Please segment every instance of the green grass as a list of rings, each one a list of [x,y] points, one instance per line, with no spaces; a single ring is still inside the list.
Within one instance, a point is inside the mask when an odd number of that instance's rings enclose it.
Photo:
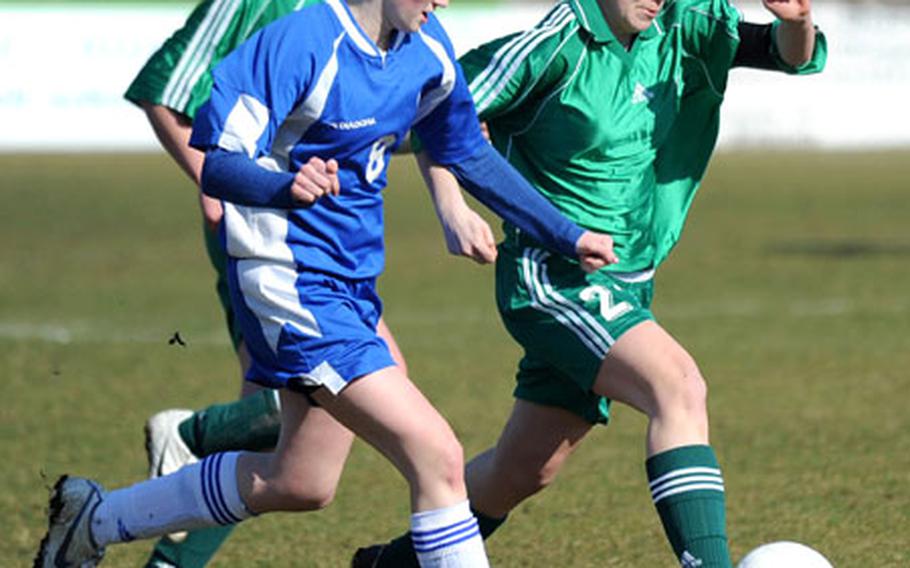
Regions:
[[[714,162],[681,243],[658,277],[655,313],[696,357],[711,386],[712,438],[726,472],[732,550],[737,558],[759,543],[782,539],[803,541],[825,552],[838,567],[901,567],[910,565],[910,372],[910,233],[907,228],[906,151],[876,154],[721,154]],[[164,156],[26,156],[0,155],[0,401],[0,452],[4,457],[0,512],[6,531],[0,542],[0,566],[26,566],[43,532],[46,488],[62,472],[91,475],[112,488],[143,479],[145,468],[141,429],[147,415],[169,406],[199,407],[235,396],[239,384],[201,244],[193,190]],[[498,322],[492,299],[492,270],[447,256],[427,197],[408,161],[393,161],[388,199],[389,267],[381,282],[388,319],[408,357],[414,378],[451,421],[470,455],[491,444],[509,409],[514,364],[519,353]],[[496,566],[670,567],[675,565],[651,506],[642,471],[644,419],[626,408],[617,408],[612,426],[595,431],[552,488],[518,509],[487,547]],[[218,557],[217,566],[345,566],[353,547],[394,534],[406,525],[406,486],[374,451],[356,445],[334,505],[319,514],[266,516],[241,526]],[[111,547],[106,566],[140,566],[151,543]],[[188,343],[184,349],[167,343],[177,329]]]

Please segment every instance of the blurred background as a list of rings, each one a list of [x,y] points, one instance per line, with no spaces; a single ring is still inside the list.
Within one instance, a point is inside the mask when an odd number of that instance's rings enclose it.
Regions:
[[[693,353],[710,385],[711,439],[725,470],[729,533],[734,560],[765,541],[794,540],[816,547],[839,568],[905,568],[910,566],[910,196],[910,8],[907,1],[814,1],[815,22],[828,34],[829,58],[824,74],[798,78],[734,69],[723,111],[720,150],[711,164],[678,247],[657,274],[654,314]],[[61,473],[93,476],[109,488],[135,482],[147,475],[142,426],[150,415],[167,407],[201,408],[237,397],[239,377],[202,243],[196,189],[159,147],[142,113],[121,97],[144,61],[184,20],[194,4],[186,1],[0,2],[0,457],[1,567],[28,566],[46,526],[47,489]],[[387,268],[379,283],[388,322],[404,352],[413,378],[453,425],[469,457],[491,445],[508,414],[519,348],[502,327],[493,300],[493,269],[447,255],[437,220],[411,158],[392,159],[386,200]],[[678,568],[655,516],[643,472],[645,420],[640,414],[617,405],[610,426],[594,430],[551,488],[518,508],[487,546],[493,565],[501,567]],[[407,526],[407,487],[377,452],[356,443],[333,506],[312,515],[270,515],[239,526],[213,566],[344,567],[357,546],[389,538]],[[532,25],[552,3],[453,0],[440,14],[460,52],[488,38]],[[152,542],[110,548],[104,566],[142,566]],[[758,0],[736,2],[752,22],[770,20]],[[186,344],[168,342],[178,331]]]
[[[60,2],[0,0],[0,137],[0,151],[89,150],[93,149],[150,150],[157,146],[143,117],[122,99],[122,93],[142,62],[183,20],[193,4],[168,0],[150,1]],[[802,147],[845,148],[895,146],[910,144],[910,4],[903,0],[815,0],[815,20],[828,33],[830,44],[829,64],[823,75],[792,81],[784,77],[768,77],[759,72],[738,71],[733,74],[729,99],[723,108],[722,147],[760,146],[783,143]],[[489,38],[532,25],[552,2],[457,0],[439,13],[460,52]],[[758,0],[741,0],[736,4],[750,21],[769,21]]]

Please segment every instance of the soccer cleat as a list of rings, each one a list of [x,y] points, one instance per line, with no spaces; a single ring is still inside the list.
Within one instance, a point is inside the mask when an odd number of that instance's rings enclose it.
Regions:
[[[351,568],[374,568],[377,564],[379,559],[386,547],[386,544],[378,544],[359,548],[352,557]]]
[[[192,452],[183,440],[179,431],[179,425],[193,414],[191,410],[181,409],[170,409],[154,414],[145,424],[145,445],[149,468],[149,478],[155,478],[173,473],[185,465],[189,465],[198,461],[198,457]],[[177,543],[182,542],[187,537],[187,532],[182,531],[168,534],[167,538]]]
[[[42,540],[34,562],[34,568],[94,567],[102,560],[105,550],[94,542],[90,530],[92,515],[104,498],[104,492],[100,485],[93,481],[81,478],[64,475],[59,478],[54,487],[49,504],[49,514],[48,531]]]

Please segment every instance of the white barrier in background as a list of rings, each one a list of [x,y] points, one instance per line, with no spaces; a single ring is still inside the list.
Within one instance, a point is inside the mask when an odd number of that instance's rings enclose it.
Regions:
[[[910,146],[910,5],[856,4],[833,4],[816,1],[813,5],[816,23],[825,31],[829,50],[827,66],[822,74],[803,77],[788,77],[775,73],[738,69],[732,72],[723,109],[720,142],[722,146],[752,146],[780,144],[830,149]],[[763,22],[770,21],[769,16],[757,2],[741,5],[748,21]]]
[[[144,115],[123,99],[121,95],[145,59],[181,24],[192,6],[113,6],[92,4],[77,8],[14,6],[0,7],[0,151],[139,150],[158,148]],[[815,2],[816,22],[825,29],[829,42],[829,68],[820,76],[792,78],[748,70],[733,71],[723,115],[720,143],[726,147],[779,145],[836,148],[910,146],[910,6],[825,4]],[[439,12],[459,53],[485,40],[533,25],[548,8],[547,3],[477,8],[456,6]],[[750,21],[766,22],[770,18],[754,1],[741,4]]]

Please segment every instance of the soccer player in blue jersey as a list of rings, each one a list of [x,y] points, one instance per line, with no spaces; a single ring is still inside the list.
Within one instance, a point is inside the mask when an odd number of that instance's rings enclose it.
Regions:
[[[540,196],[483,138],[469,91],[446,34],[432,13],[448,0],[326,0],[270,24],[226,58],[215,71],[211,100],[197,114],[190,144],[206,152],[201,184],[206,194],[223,200],[222,238],[227,255],[230,292],[253,361],[246,379],[281,390],[282,426],[277,448],[272,453],[220,452],[171,474],[108,492],[91,480],[63,475],[56,484],[49,504],[49,528],[36,557],[36,566],[93,565],[100,561],[107,545],[189,529],[237,523],[259,513],[316,509],[330,501],[350,446],[319,438],[309,424],[316,405],[385,455],[407,480],[411,489],[411,531],[421,566],[487,566],[487,560],[476,522],[466,500],[462,450],[450,427],[396,364],[375,329],[382,310],[374,282],[383,267],[382,197],[389,155],[413,127],[423,140],[425,151],[483,203],[550,249],[575,259],[588,272],[617,261],[608,236],[583,230]],[[322,487],[326,498],[313,503],[312,486]]]
[[[212,85],[211,70],[231,51],[268,23],[320,0],[203,0],[193,10],[181,28],[174,32],[143,66],[126,91],[125,98],[143,109],[161,144],[197,187],[201,184],[204,153],[189,145],[193,119],[201,106],[208,100]],[[195,412],[183,409],[169,409],[154,414],[144,426],[150,478],[165,475],[210,454],[230,450],[268,451],[277,443],[280,421],[277,392],[242,380],[241,398],[234,402],[211,405]],[[215,288],[224,312],[228,330],[243,374],[249,369],[250,358],[229,297],[227,278],[227,259],[218,239],[218,228],[223,212],[220,200],[201,194],[199,200],[204,220],[203,233],[205,248],[216,274]],[[156,544],[146,565],[150,568],[201,568],[207,564],[232,530],[232,526],[219,526],[189,533],[175,533],[162,539]],[[311,428],[318,430],[322,439],[331,438],[337,446],[351,443],[354,435],[319,408],[311,412]],[[390,331],[381,317],[377,324],[377,334],[385,340],[396,363],[406,371],[405,361]]]

